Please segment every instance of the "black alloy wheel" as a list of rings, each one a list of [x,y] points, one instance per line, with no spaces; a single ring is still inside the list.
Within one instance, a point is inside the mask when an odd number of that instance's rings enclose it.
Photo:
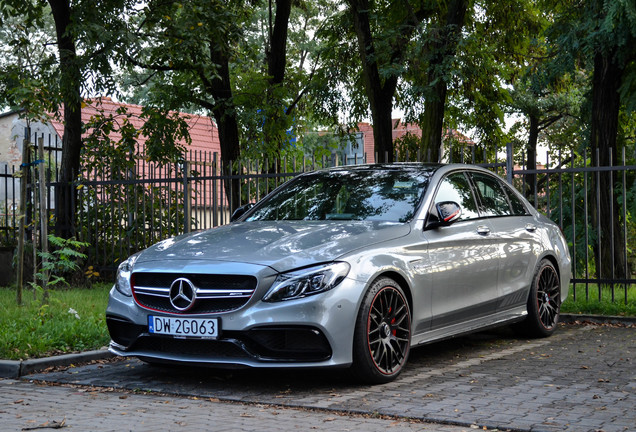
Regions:
[[[550,331],[554,330],[558,322],[560,306],[560,286],[559,277],[555,269],[552,265],[545,265],[540,269],[540,273],[538,274],[536,300],[539,319],[545,330]]]
[[[379,383],[391,381],[400,373],[408,358],[410,347],[411,325],[411,319],[409,306],[403,291],[397,283],[390,278],[381,278],[374,283],[365,296],[358,318],[354,347],[354,371],[362,381],[370,383]]]
[[[561,300],[561,287],[559,275],[552,262],[547,259],[543,259],[538,265],[532,283],[527,304],[527,309],[528,315],[525,320],[518,324],[516,328],[523,336],[538,337],[544,337],[549,336],[556,330],[559,319]]]

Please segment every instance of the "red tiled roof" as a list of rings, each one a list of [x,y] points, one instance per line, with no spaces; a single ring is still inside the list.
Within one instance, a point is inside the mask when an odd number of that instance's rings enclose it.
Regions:
[[[210,117],[193,114],[178,113],[181,117],[185,118],[189,126],[190,135],[192,142],[187,148],[190,151],[195,151],[216,152],[220,154],[220,146],[218,130],[212,122]],[[109,114],[116,115],[116,111],[121,107],[125,107],[130,115],[130,122],[137,128],[143,127],[143,121],[140,117],[142,109],[140,105],[127,104],[116,102],[107,97],[102,97],[85,101],[85,105],[82,110],[82,122],[86,123],[95,115],[102,112],[107,115]],[[55,118],[50,119],[51,124],[59,136],[63,137],[64,125],[60,120]],[[145,136],[141,135],[138,139],[138,143],[141,150],[147,139]],[[121,134],[114,132],[111,135],[111,139],[116,140],[121,139]],[[186,145],[185,141],[181,141],[181,144]]]
[[[421,137],[422,133],[419,125],[410,123],[402,123],[400,119],[392,119],[393,125],[392,138],[395,140],[409,133],[416,136]],[[471,139],[455,129],[446,129],[443,134],[443,138],[446,139],[451,137],[468,145],[473,145],[475,144]]]

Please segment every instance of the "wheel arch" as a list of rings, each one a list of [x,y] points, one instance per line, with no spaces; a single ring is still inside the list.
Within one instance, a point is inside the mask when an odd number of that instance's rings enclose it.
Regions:
[[[561,270],[557,259],[554,255],[550,254],[547,254],[542,257],[541,258],[538,262],[540,262],[545,259],[546,259],[551,262],[551,263],[554,267],[560,280],[561,280]]]
[[[387,277],[395,281],[400,287],[403,291],[406,297],[409,306],[409,310],[412,320],[413,314],[413,301],[411,289],[410,285],[404,276],[398,272],[389,270],[378,274],[371,282],[369,286],[371,286],[374,282],[383,277]]]

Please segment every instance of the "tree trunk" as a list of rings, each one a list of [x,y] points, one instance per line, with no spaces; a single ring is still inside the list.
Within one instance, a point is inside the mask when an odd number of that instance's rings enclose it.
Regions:
[[[393,96],[397,87],[397,77],[393,76],[381,80],[377,62],[375,58],[375,51],[369,18],[370,5],[368,0],[349,0],[350,7],[354,20],[354,26],[358,42],[358,48],[362,64],[364,88],[368,98],[372,115],[374,138],[374,148],[378,158],[375,162],[393,162],[394,157],[393,150],[392,132],[393,128],[391,116],[392,110]]]
[[[425,99],[424,111],[421,124],[422,133],[420,150],[423,160],[429,162],[439,162],[442,151],[442,142],[444,113],[447,89],[446,84],[439,78],[434,86],[434,96]],[[429,73],[429,83],[436,79],[433,73]]]
[[[212,113],[216,121],[218,129],[221,153],[221,170],[224,175],[234,175],[239,174],[233,163],[237,162],[240,154],[238,123],[232,95],[229,67],[229,60],[223,51],[211,45],[210,50],[211,60],[219,66],[217,74],[211,81],[209,90],[214,99],[214,106]],[[223,182],[231,213],[239,206],[241,193],[239,179],[233,179]]]
[[[394,126],[392,119],[392,104],[393,94],[389,95],[383,94],[376,96],[374,105],[372,103],[372,112],[374,139],[374,149],[377,156],[375,160],[376,163],[389,163],[394,162],[394,153],[392,135]]]
[[[49,0],[55,23],[60,65],[60,86],[63,103],[64,119],[63,147],[59,181],[61,185],[56,192],[56,235],[65,238],[71,238],[75,232],[75,219],[76,191],[72,183],[80,168],[80,154],[82,146],[81,133],[82,129],[81,116],[81,105],[80,86],[82,77],[76,53],[75,41],[70,28],[72,9],[68,0]]]
[[[276,100],[276,88],[282,84],[285,76],[286,64],[287,35],[291,8],[291,0],[276,0],[276,12],[272,28],[271,24],[272,6],[270,1],[269,7],[270,13],[270,31],[268,44],[266,48],[266,56],[268,79],[269,85],[266,92],[267,104],[268,109],[264,110],[266,114],[264,129],[264,139],[270,151],[275,149],[274,153],[280,155],[284,141],[280,134],[286,129],[287,121],[283,117],[280,101]],[[270,172],[280,171],[280,157],[269,161],[270,166],[265,168]]]
[[[286,63],[286,45],[289,19],[291,11],[291,0],[278,0],[276,3],[276,13],[273,30],[270,36],[270,42],[266,53],[268,69],[269,81],[271,85],[281,84],[284,80]]]
[[[428,81],[432,86],[432,93],[426,98],[424,113],[420,125],[422,132],[420,151],[424,160],[432,162],[440,161],[443,132],[443,123],[447,90],[447,83],[444,76],[446,72],[442,66],[449,58],[455,55],[458,43],[465,20],[466,13],[468,8],[468,0],[453,0],[449,4],[444,27],[439,31],[440,35],[431,45],[432,56],[428,69]]]
[[[615,59],[615,50],[596,53],[594,60],[594,72],[592,94],[591,144],[593,165],[610,166],[610,152],[615,163],[617,155],[618,118],[620,103],[620,97],[618,91],[622,80],[623,70]],[[593,177],[592,204],[592,212],[594,228],[600,228],[595,254],[596,258],[597,274],[602,279],[623,278],[627,276],[624,255],[624,245],[623,228],[620,219],[620,208],[616,195],[609,193],[613,184],[613,172],[602,172]]]

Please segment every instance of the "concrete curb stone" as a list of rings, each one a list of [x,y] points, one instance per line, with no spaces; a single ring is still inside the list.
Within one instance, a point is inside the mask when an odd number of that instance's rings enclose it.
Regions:
[[[20,367],[21,361],[6,360],[0,360],[0,378],[20,378]]]
[[[636,317],[626,316],[606,316],[596,315],[574,314],[566,314],[562,313],[559,317],[559,322],[572,324],[578,322],[583,323],[587,322],[597,324],[617,324],[631,326],[636,325]]]
[[[23,360],[0,360],[0,377],[7,378],[18,378],[22,376],[34,373],[39,372],[50,367],[61,366],[68,366],[73,364],[84,363],[96,360],[108,359],[115,356],[105,348],[102,349],[77,353],[33,359]]]

